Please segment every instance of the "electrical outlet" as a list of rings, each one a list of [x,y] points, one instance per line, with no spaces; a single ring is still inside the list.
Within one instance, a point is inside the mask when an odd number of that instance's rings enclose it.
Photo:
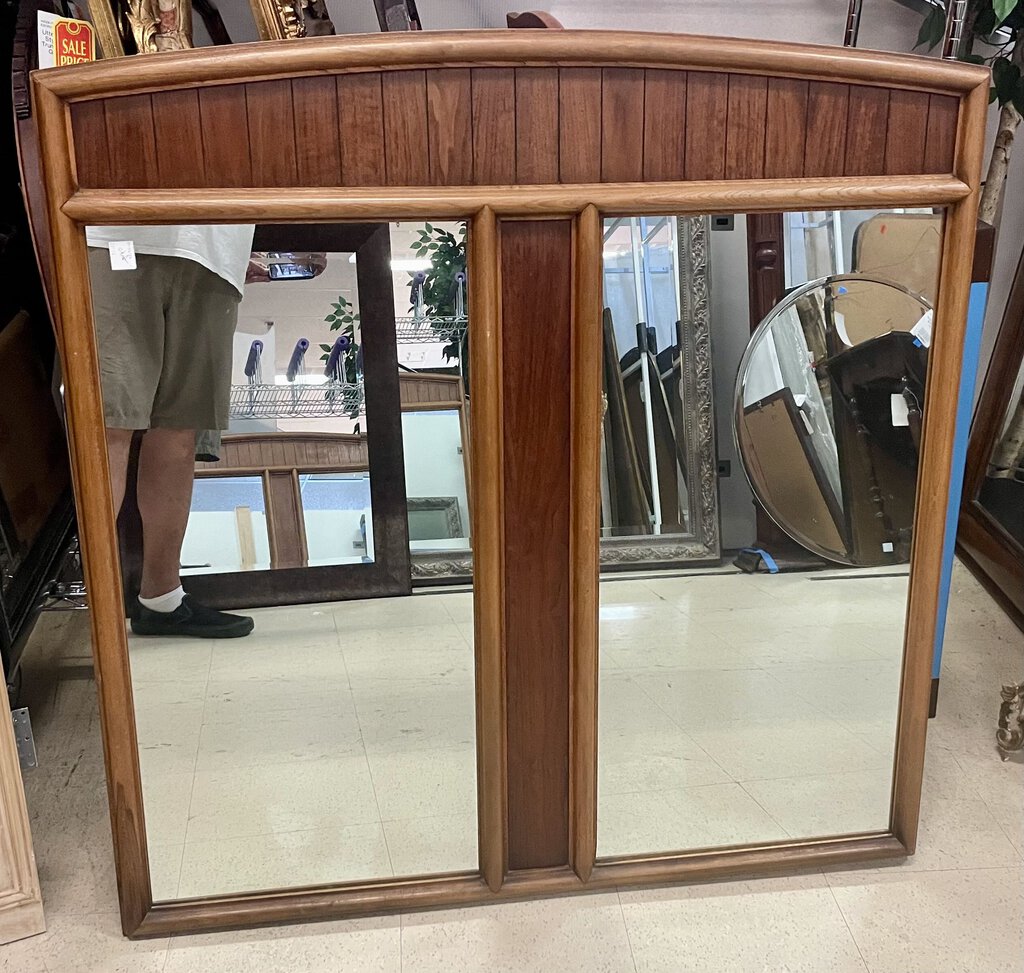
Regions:
[[[711,217],[711,230],[730,231],[734,230],[734,221],[735,219],[733,215],[715,215]]]

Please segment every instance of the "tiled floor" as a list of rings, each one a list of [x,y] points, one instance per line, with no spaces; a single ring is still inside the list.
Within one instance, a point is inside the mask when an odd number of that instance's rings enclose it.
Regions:
[[[33,713],[42,766],[26,780],[50,930],[45,935],[0,949],[0,971],[68,973],[192,973],[320,973],[324,971],[643,971],[929,973],[989,973],[1024,969],[1024,772],[1019,761],[1001,762],[992,745],[999,684],[1022,676],[1024,640],[959,567],[949,623],[939,715],[931,724],[919,853],[907,863],[762,880],[588,896],[404,916],[129,943],[119,935],[98,727],[84,616],[46,617],[29,650],[25,694]],[[693,742],[673,747],[681,737],[629,736],[603,770],[602,816],[624,795],[659,795],[677,814],[685,797],[690,841],[722,834],[723,818],[740,838],[771,826],[781,835],[834,826],[836,809],[860,807],[873,769],[829,766],[796,776],[784,753],[796,740],[784,727],[768,742],[761,739],[780,716],[767,688],[791,701],[790,724],[819,712],[816,679],[827,676],[829,732],[844,732],[874,753],[883,720],[873,671],[889,650],[876,642],[869,627],[876,614],[896,610],[875,595],[816,600],[803,611],[821,631],[838,620],[852,623],[834,640],[811,639],[810,623],[797,625],[781,650],[757,635],[785,601],[781,587],[758,596],[767,579],[761,582],[744,619],[750,638],[728,638],[728,617],[712,617],[723,600],[716,593],[663,591],[661,581],[643,585],[681,610],[679,623],[726,635],[722,647],[710,639],[687,665],[631,662],[628,636],[615,641],[616,607],[639,605],[638,592],[606,586],[604,683],[621,683],[620,710],[652,697],[660,702],[632,710],[653,733],[670,730],[660,713]],[[322,767],[326,752],[346,781],[359,779],[343,750],[351,728],[344,714],[331,709],[327,727],[310,739],[294,705],[271,710],[281,698],[259,683],[290,680],[268,652],[241,659],[246,679],[231,678],[231,659],[205,658],[199,649],[179,661],[177,680],[205,684],[200,715],[194,693],[165,691],[157,697],[172,713],[153,713],[154,726],[177,713],[191,734],[181,749],[195,752],[191,776],[183,753],[157,746],[146,759],[165,788],[149,812],[149,827],[179,838],[165,844],[165,875],[189,836],[187,780],[209,784],[211,805],[218,800],[217,775],[237,773],[234,785],[265,796],[257,766],[245,766],[244,747],[260,729],[253,712],[284,712],[269,750],[284,757],[300,783],[303,764]],[[277,832],[274,821],[254,812],[246,834],[223,834],[213,815],[200,816],[195,862],[207,851],[226,867],[251,857],[251,842],[268,841],[262,867],[314,847],[332,879],[345,867],[365,871],[403,854],[417,872],[423,848],[444,852],[431,821],[437,789],[420,797],[401,839],[375,843],[376,822],[338,822],[334,809],[294,797],[306,827]],[[409,799],[399,782],[426,767],[442,781],[444,770],[425,757],[438,748],[395,750],[392,722],[364,717],[356,700],[364,758],[381,816]],[[698,719],[723,672],[741,673],[745,694],[713,727]],[[382,689],[354,652],[350,666],[347,636],[339,643],[354,694]],[[443,607],[427,625],[465,629],[467,609]],[[672,667],[703,674],[702,691],[678,694]],[[716,750],[716,735],[734,725],[747,733],[745,748]],[[363,606],[364,628],[382,630],[377,606]],[[346,842],[324,842],[325,827],[345,827]],[[321,683],[336,675],[325,658],[314,666]],[[389,680],[423,680],[424,672],[394,670]],[[378,773],[373,755],[405,755]],[[299,704],[316,695],[299,684],[288,688]],[[831,800],[830,814],[808,811],[815,797]],[[180,882],[199,881],[180,859]],[[649,744],[655,758],[643,762],[638,751]],[[339,847],[349,849],[348,860],[330,860]],[[602,706],[603,717],[615,717],[614,703]],[[459,752],[459,738],[440,751]],[[619,840],[635,840],[627,827]]]

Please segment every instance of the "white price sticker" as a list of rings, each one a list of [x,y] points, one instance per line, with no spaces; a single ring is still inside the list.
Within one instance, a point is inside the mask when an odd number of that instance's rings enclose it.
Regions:
[[[111,270],[134,270],[137,266],[133,240],[127,241],[114,241],[109,243]]]
[[[933,317],[933,310],[928,310],[909,331],[919,341],[922,346],[926,348],[930,347],[932,335]]]
[[[909,405],[904,395],[900,393],[895,393],[891,395],[891,407],[892,423],[894,427],[905,426],[909,426]]]

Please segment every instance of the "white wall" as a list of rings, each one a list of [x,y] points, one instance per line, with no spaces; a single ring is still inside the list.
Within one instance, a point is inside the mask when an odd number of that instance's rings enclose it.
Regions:
[[[459,451],[462,444],[458,412],[443,412],[404,413],[402,418],[407,497],[428,497],[457,496],[464,535],[468,537],[470,521],[465,475],[464,457]]]

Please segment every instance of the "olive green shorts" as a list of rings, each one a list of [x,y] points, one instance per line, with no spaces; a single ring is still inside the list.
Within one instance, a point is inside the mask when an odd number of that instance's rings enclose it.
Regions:
[[[233,339],[241,296],[233,285],[192,259],[137,253],[137,269],[112,271],[107,248],[89,248],[94,313],[106,424],[108,428],[129,429],[169,428],[174,429],[221,430],[228,428]]]

